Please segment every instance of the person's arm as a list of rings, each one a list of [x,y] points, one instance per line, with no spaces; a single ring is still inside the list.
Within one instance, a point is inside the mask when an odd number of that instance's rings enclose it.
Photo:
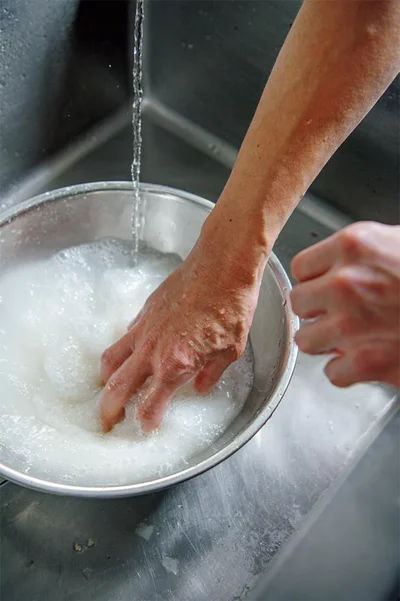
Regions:
[[[157,427],[176,389],[193,377],[197,390],[206,391],[217,381],[227,366],[243,352],[257,301],[262,274],[272,247],[283,225],[316,176],[338,147],[370,109],[397,74],[400,63],[400,3],[396,0],[305,0],[276,61],[228,182],[216,206],[204,224],[200,238],[188,258],[151,297],[127,334],[102,356],[102,375],[106,384],[101,403],[104,428],[109,430],[122,415],[124,406],[133,393],[151,377],[138,413],[146,430]]]
[[[267,256],[287,219],[310,185],[332,155],[385,91],[400,69],[400,5],[399,1],[371,0],[306,0],[303,5],[280,52],[242,146],[232,173],[217,205],[207,222],[205,234],[212,238],[217,236],[216,229],[227,239],[227,251],[242,252],[242,246],[249,250],[255,261],[263,267]]]

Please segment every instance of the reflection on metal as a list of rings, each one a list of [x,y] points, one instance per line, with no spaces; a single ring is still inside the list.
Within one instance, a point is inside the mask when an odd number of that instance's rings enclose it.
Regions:
[[[56,179],[84,159],[99,147],[106,143],[132,121],[132,108],[129,104],[97,126],[81,136],[68,147],[34,169],[20,182],[9,191],[1,200],[0,209],[5,210],[39,194],[50,187]]]

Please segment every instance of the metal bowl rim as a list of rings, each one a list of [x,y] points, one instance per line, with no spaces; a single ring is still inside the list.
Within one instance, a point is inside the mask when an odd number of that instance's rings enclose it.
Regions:
[[[283,367],[278,384],[268,403],[245,429],[233,440],[224,447],[206,459],[191,467],[182,469],[177,472],[147,482],[122,485],[96,486],[82,486],[51,482],[30,476],[8,467],[0,462],[0,474],[11,481],[32,489],[62,495],[98,498],[115,498],[152,493],[199,475],[222,462],[243,446],[262,428],[278,406],[291,380],[296,362],[298,350],[294,342],[294,335],[299,326],[299,319],[291,312],[289,295],[291,288],[291,283],[278,258],[272,251],[267,262],[278,283],[286,305],[287,331],[287,344]],[[39,195],[8,209],[1,214],[0,229],[23,214],[42,205],[62,199],[95,192],[132,190],[132,182],[115,181],[117,182],[99,182],[88,184],[81,184],[62,188]],[[211,211],[214,206],[212,202],[194,194],[167,186],[155,184],[141,183],[139,188],[145,192],[157,194],[167,194],[190,201]]]

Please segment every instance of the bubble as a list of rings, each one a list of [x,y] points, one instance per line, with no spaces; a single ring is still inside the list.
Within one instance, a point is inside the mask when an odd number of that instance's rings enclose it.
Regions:
[[[116,485],[143,481],[175,471],[187,464],[190,458],[214,442],[224,431],[240,411],[252,386],[252,357],[249,349],[240,360],[230,366],[214,389],[206,395],[197,395],[190,383],[177,392],[158,431],[145,436],[136,415],[136,406],[140,399],[140,393],[126,405],[126,418],[107,434],[102,433],[99,411],[101,353],[126,332],[127,325],[140,310],[147,298],[180,262],[175,256],[163,256],[154,252],[141,255],[136,268],[131,266],[131,248],[129,244],[116,239],[106,239],[96,243],[62,250],[46,261],[28,264],[3,275],[0,280],[1,313],[0,318],[0,449],[6,449],[24,462],[26,473],[65,483],[87,485]]]

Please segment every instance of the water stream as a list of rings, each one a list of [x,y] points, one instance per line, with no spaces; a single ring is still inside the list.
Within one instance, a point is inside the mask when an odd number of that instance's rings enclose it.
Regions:
[[[142,137],[141,130],[141,119],[143,92],[142,77],[143,30],[144,14],[144,0],[137,0],[134,24],[133,74],[133,115],[132,119],[133,131],[133,158],[131,168],[131,172],[134,196],[133,199],[132,222],[133,248],[133,259],[136,264],[138,254],[141,216],[141,202],[139,188],[141,164]]]

